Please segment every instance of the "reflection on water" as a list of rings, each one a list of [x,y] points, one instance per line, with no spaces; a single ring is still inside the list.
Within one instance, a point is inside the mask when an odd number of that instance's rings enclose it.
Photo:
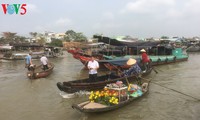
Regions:
[[[84,69],[84,67],[79,61],[74,59],[69,53],[65,53],[65,57],[56,59],[48,59],[55,64],[54,72],[48,77],[35,80],[29,80],[26,76],[26,70],[24,67],[24,61],[4,62],[0,64],[0,108],[0,119],[3,120],[61,120],[108,120],[112,119],[119,120],[173,120],[177,119],[184,120],[196,120],[200,118],[200,106],[199,101],[190,97],[191,96],[200,99],[199,89],[200,83],[199,79],[200,75],[200,62],[199,64],[200,54],[190,54],[188,61],[179,63],[154,67],[158,71],[158,75],[153,72],[146,79],[152,79],[152,83],[150,85],[150,89],[149,93],[141,99],[137,100],[122,108],[114,111],[98,114],[87,114],[81,113],[71,108],[71,104],[81,102],[87,99],[87,94],[77,95],[75,97],[67,98],[63,98],[55,83],[59,82],[68,81],[88,77],[88,71]],[[98,74],[104,74],[110,72],[105,70],[100,70]],[[34,63],[39,64],[39,60],[35,60]],[[185,93],[181,94],[177,92]],[[190,96],[184,95],[186,94]]]

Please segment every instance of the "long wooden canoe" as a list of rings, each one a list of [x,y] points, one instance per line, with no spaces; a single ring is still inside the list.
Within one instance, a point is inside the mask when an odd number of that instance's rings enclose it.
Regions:
[[[43,67],[44,66],[40,65],[36,67],[35,68],[33,71],[28,71],[27,73],[27,77],[30,79],[44,78],[51,74],[54,68],[54,64],[53,63],[49,63],[48,65],[49,69],[45,70],[44,72]]]
[[[125,84],[127,85],[127,79],[130,83],[131,82],[135,80],[138,80],[138,76],[133,75],[131,76],[125,77],[121,77],[117,75],[113,74],[108,74],[110,75],[104,75],[97,77],[97,81],[90,81],[89,78],[77,80],[75,80],[64,82],[59,82],[58,81],[57,86],[61,92],[62,91],[63,91],[67,93],[73,93],[81,91],[85,91],[98,90],[104,88],[104,86],[108,84],[118,82],[116,81],[121,81]],[[142,76],[145,76],[151,73],[152,69],[151,67],[149,70],[148,70],[144,73],[142,73]]]
[[[129,104],[137,99],[142,98],[147,92],[148,94],[149,86],[149,82],[151,81],[143,81],[143,85],[146,84],[146,89],[144,90],[142,95],[137,97],[130,97],[127,99],[118,103],[119,104],[111,105],[112,106],[105,105],[98,103],[88,101],[77,104],[73,104],[72,107],[72,108],[77,110],[81,112],[88,113],[94,113],[105,112],[117,109]]]

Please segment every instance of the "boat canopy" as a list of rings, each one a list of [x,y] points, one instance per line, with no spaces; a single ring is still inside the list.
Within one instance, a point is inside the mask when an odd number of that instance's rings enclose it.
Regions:
[[[100,60],[99,62],[109,63],[116,66],[121,66],[126,65],[126,61],[127,62],[129,58],[120,58],[122,59],[112,60]],[[141,59],[139,58],[133,58],[136,59],[137,63],[139,64],[141,61]]]
[[[14,47],[12,46],[0,46],[0,49],[3,50],[10,50]]]
[[[93,37],[96,38],[98,38],[98,42],[102,42],[108,44],[116,46],[125,46],[129,48],[134,47],[150,47],[163,46],[167,46],[169,43],[169,41],[165,42],[167,41],[143,41],[139,40],[130,42],[120,41],[116,40],[118,39],[112,38],[101,36],[94,35]]]

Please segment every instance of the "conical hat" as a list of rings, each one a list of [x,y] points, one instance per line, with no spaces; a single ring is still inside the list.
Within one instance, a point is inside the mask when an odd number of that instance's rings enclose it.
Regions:
[[[147,52],[143,49],[141,50],[139,51],[141,52]]]
[[[127,65],[132,65],[136,63],[136,60],[132,58],[129,58],[128,62],[127,60]]]

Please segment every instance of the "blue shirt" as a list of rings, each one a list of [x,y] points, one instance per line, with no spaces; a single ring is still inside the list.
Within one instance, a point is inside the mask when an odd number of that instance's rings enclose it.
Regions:
[[[31,57],[32,56],[28,55],[24,58],[26,59],[26,64],[30,64]]]
[[[139,68],[138,64],[133,65],[130,69],[129,67],[129,70],[124,71],[124,75],[127,76],[129,76],[133,74],[136,75],[140,74],[142,71],[140,67]]]

